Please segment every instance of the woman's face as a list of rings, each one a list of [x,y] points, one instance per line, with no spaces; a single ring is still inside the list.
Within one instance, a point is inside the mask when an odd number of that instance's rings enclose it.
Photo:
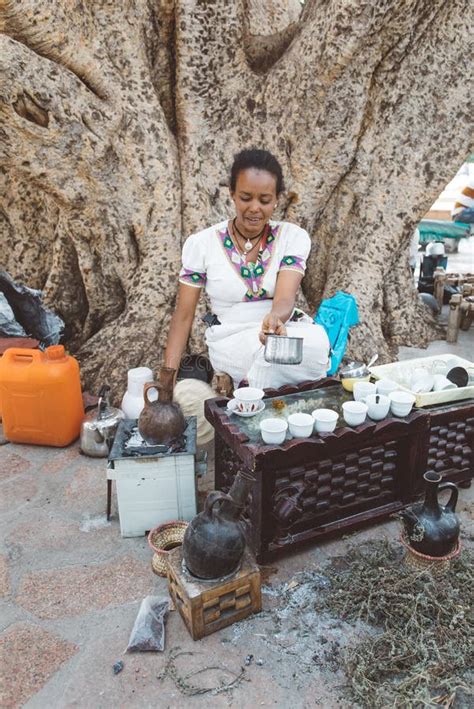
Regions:
[[[261,232],[265,224],[271,217],[277,202],[276,183],[276,177],[267,171],[254,168],[249,168],[238,172],[235,191],[231,192],[231,196],[234,202],[236,211],[236,222],[239,229],[249,236],[255,235]]]

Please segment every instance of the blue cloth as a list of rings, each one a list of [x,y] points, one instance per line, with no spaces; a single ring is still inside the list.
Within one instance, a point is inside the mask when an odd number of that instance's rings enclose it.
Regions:
[[[453,217],[456,222],[460,222],[464,224],[474,224],[474,208],[465,207]]]
[[[342,291],[337,291],[333,297],[326,299],[322,301],[314,318],[315,322],[323,326],[327,333],[329,339],[331,350],[331,366],[327,373],[329,375],[335,374],[344,355],[350,328],[358,324],[359,320],[357,304],[355,297]]]

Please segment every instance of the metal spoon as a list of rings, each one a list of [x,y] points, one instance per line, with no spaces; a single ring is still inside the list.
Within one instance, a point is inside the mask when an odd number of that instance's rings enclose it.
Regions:
[[[367,365],[368,370],[377,360],[378,358],[378,353],[375,353],[372,357]]]

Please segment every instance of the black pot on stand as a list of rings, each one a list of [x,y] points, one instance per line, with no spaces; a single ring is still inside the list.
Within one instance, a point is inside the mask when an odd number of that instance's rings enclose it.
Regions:
[[[245,506],[249,491],[254,479],[241,470],[236,476],[228,495],[219,491],[210,492],[205,500],[204,510],[192,519],[185,532],[182,548],[184,562],[188,571],[195,577],[205,580],[221,579],[235,573],[239,570],[246,544],[244,533],[240,519]]]
[[[424,502],[402,511],[400,515],[403,520],[405,528],[405,537],[410,547],[421,554],[431,557],[445,557],[453,552],[457,548],[460,529],[459,521],[455,512],[458,496],[458,487],[452,482],[441,483],[442,477],[434,472],[428,472],[423,475],[425,481],[426,493]],[[440,505],[438,498],[439,492],[447,489],[451,489],[451,495],[445,506]]]

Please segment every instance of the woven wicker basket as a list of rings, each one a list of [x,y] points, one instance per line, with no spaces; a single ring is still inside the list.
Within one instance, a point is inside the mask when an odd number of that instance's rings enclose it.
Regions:
[[[440,557],[434,557],[420,553],[411,547],[402,532],[400,539],[402,544],[406,550],[404,561],[406,566],[415,571],[426,571],[430,573],[435,577],[439,577],[445,574],[448,570],[450,565],[450,561],[455,558],[460,554],[461,547],[459,539],[455,548],[447,555]]]
[[[181,545],[183,540],[185,531],[189,522],[181,521],[174,521],[160,525],[149,532],[148,537],[148,543],[154,553],[151,563],[152,569],[157,575],[163,576],[167,576],[167,558],[170,550]]]

